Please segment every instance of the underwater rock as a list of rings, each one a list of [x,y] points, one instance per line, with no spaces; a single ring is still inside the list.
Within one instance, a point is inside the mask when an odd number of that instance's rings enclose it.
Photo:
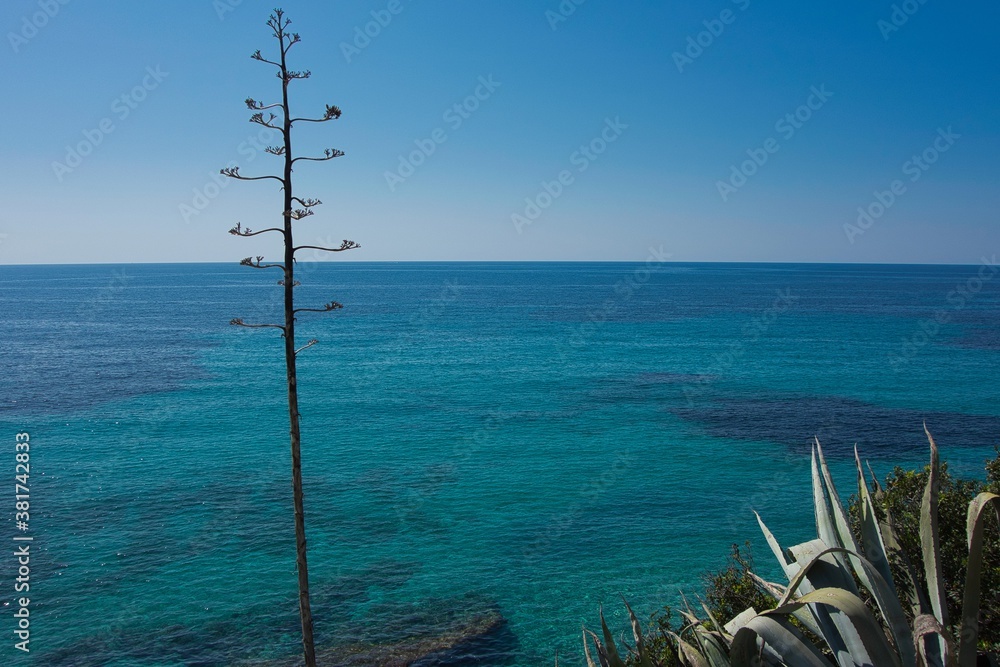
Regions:
[[[433,632],[416,633],[404,638],[381,642],[360,642],[317,649],[317,664],[321,667],[442,667],[447,665],[478,664],[476,649],[504,631],[508,622],[498,611],[490,610],[464,616],[448,626]],[[301,667],[304,661],[299,657],[277,660],[247,660],[236,663],[242,667]]]
[[[424,665],[448,664],[451,654],[462,653],[463,647],[498,631],[507,623],[497,611],[474,615],[459,625],[432,636],[418,636],[389,644],[357,644],[328,651],[318,651],[317,663],[325,667],[406,667]]]

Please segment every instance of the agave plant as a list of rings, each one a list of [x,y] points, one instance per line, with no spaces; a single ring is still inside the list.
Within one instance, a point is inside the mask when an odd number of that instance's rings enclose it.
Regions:
[[[982,492],[970,503],[967,520],[968,562],[958,645],[951,638],[942,582],[938,524],[939,462],[938,447],[928,431],[931,458],[928,480],[921,503],[920,534],[926,589],[922,589],[912,568],[906,568],[907,585],[897,587],[889,566],[889,555],[899,551],[892,515],[884,507],[881,520],[875,510],[882,493],[873,475],[874,493],[869,489],[856,448],[855,455],[861,511],[860,535],[854,535],[817,439],[812,452],[812,488],[818,538],[784,550],[758,514],[757,519],[768,544],[788,580],[787,586],[754,578],[779,601],[773,609],[759,612],[751,607],[722,626],[703,603],[708,620],[701,619],[688,608],[682,614],[688,624],[677,634],[671,633],[682,663],[691,667],[736,667],[764,665],[807,667],[975,667],[977,659],[978,620],[985,521],[989,508],[994,510],[1000,523],[1000,496]],[[601,667],[626,667],[601,613],[602,638],[584,629],[584,646],[588,667],[596,667],[590,649],[591,644]],[[641,667],[653,667],[636,617],[626,603],[635,638],[634,661]]]

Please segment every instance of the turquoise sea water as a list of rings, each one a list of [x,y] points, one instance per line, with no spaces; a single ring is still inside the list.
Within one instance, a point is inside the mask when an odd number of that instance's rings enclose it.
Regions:
[[[302,302],[342,301],[344,311],[301,318],[299,336],[322,341],[299,358],[307,523],[316,633],[326,648],[444,631],[470,613],[498,612],[507,623],[491,636],[426,665],[551,665],[557,649],[564,665],[580,664],[580,624],[595,625],[599,604],[624,631],[620,593],[644,616],[698,588],[701,571],[722,565],[730,544],[758,536],[754,508],[787,546],[812,536],[808,459],[811,437],[822,439],[844,496],[854,487],[850,450],[856,442],[881,477],[895,465],[921,466],[927,455],[921,424],[926,420],[954,471],[975,476],[1000,440],[1000,390],[994,376],[1000,360],[1000,282],[988,267],[571,263],[303,264]],[[299,648],[283,364],[277,335],[228,327],[233,316],[256,322],[277,316],[278,291],[269,275],[230,265],[0,266],[1,433],[12,479],[15,433],[31,434],[31,654],[14,651],[13,617],[0,614],[2,664],[55,667],[225,665],[294,655]],[[8,544],[16,531],[12,482],[3,515]],[[14,582],[16,563],[0,556],[0,582]],[[12,583],[2,583],[0,602],[13,603]],[[756,559],[766,571],[771,557],[760,547]]]

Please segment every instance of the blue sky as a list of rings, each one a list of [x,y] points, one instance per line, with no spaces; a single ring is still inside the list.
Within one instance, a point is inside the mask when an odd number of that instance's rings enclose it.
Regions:
[[[997,3],[893,2],[808,3],[752,0],[699,2],[346,0],[334,3],[289,1],[282,5],[304,40],[292,50],[292,66],[313,71],[313,78],[292,85],[293,113],[311,116],[333,102],[345,112],[335,123],[301,126],[294,145],[311,154],[336,146],[346,157],[297,169],[296,193],[324,200],[316,215],[298,223],[301,241],[353,239],[363,245],[346,260],[646,260],[652,248],[679,261],[977,262],[1000,250],[997,77]],[[270,69],[247,56],[275,49],[264,23],[275,3],[252,0],[188,0],[166,3],[65,0],[7,0],[0,11],[0,63],[6,103],[1,166],[0,263],[228,261],[251,254],[276,255],[275,239],[237,239],[225,233],[237,221],[255,228],[280,222],[280,194],[272,184],[213,182],[219,168],[237,161],[245,174],[277,173],[278,159],[258,152],[260,126],[249,124],[243,99],[274,100],[280,91]]]

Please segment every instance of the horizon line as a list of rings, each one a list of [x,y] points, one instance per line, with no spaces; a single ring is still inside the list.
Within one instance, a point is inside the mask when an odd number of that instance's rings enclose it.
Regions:
[[[763,260],[673,260],[658,263],[668,265],[715,264],[722,265],[739,265],[743,264],[766,265],[852,266],[976,266],[984,262],[982,258],[979,263],[931,262],[847,262],[823,261]],[[354,265],[369,264],[639,264],[648,263],[650,260],[340,260],[330,259],[328,260],[314,260],[315,263],[328,264],[349,264]],[[240,265],[234,260],[219,261],[193,260],[188,261],[134,262],[86,262],[64,263],[0,263],[0,268],[15,267],[140,266],[216,265]]]

